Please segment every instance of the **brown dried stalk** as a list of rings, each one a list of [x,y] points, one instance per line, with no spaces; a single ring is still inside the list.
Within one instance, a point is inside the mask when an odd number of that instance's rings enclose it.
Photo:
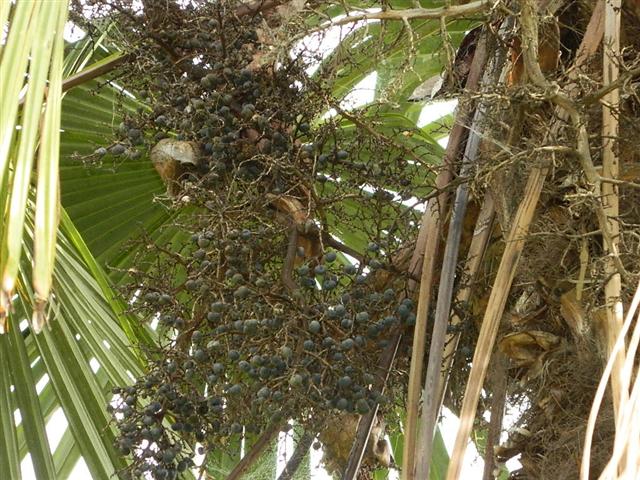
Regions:
[[[607,323],[606,330],[608,351],[610,355],[623,324],[624,315],[621,297],[622,286],[620,273],[616,267],[615,258],[618,257],[620,238],[618,186],[612,183],[601,183],[601,198],[603,213],[603,222],[610,227],[611,245],[605,244],[609,256],[606,260],[605,271],[609,278],[605,285]],[[620,99],[619,89],[614,89],[603,96],[603,124],[602,128],[603,148],[603,159],[602,176],[617,179],[619,175],[619,160],[615,146],[619,131],[619,122],[614,112],[618,110]],[[617,81],[619,74],[619,68],[617,63],[620,53],[621,0],[608,0],[605,7],[603,69],[603,83],[607,85]],[[621,374],[625,356],[624,346],[618,354],[611,379],[614,413],[617,420],[620,412],[620,404],[627,400],[629,393],[622,385]]]
[[[403,458],[403,479],[415,479],[414,467],[415,463],[418,419],[418,406],[422,382],[422,370],[426,339],[427,318],[431,297],[431,288],[433,284],[436,260],[440,246],[442,221],[445,216],[448,194],[442,190],[452,181],[452,166],[458,155],[466,129],[465,125],[471,117],[471,112],[463,112],[452,130],[445,155],[445,168],[436,178],[436,190],[443,193],[429,201],[428,205],[422,220],[422,225],[417,244],[423,243],[425,249],[420,252],[417,248],[412,261],[412,271],[422,262],[422,269],[416,321],[414,332],[407,401],[407,412]],[[466,86],[468,90],[476,90],[485,66],[487,57],[486,49],[482,46],[476,50]]]
[[[458,186],[452,208],[452,212],[442,264],[433,330],[431,339],[427,372],[423,390],[423,405],[419,436],[420,453],[417,457],[417,463],[412,467],[416,469],[415,478],[428,478],[435,426],[439,409],[438,393],[447,326],[449,320],[458,255],[464,219],[469,198],[469,185],[465,182]],[[481,125],[485,117],[486,104],[481,102],[475,111],[464,153],[460,176],[465,177],[476,162],[481,140]],[[482,84],[487,85],[496,81],[496,73],[500,73],[496,67],[501,68],[504,63],[497,58],[492,67],[485,71]],[[480,36],[477,49],[486,52],[486,33]]]
[[[475,353],[472,362],[472,367],[464,396],[460,417],[460,425],[452,453],[446,480],[457,480],[460,476],[464,456],[469,436],[473,426],[478,402],[502,315],[529,227],[548,171],[549,158],[545,163],[532,169],[520,204],[514,219],[513,224],[505,243],[505,250],[500,263],[482,323]],[[536,28],[526,23],[532,15],[536,22],[535,4],[530,0],[524,0],[521,21],[524,21],[522,42],[525,67],[534,81],[546,83],[537,63],[537,35]],[[588,57],[596,51],[602,39],[601,21],[603,12],[603,4],[599,3],[595,8],[575,61],[578,66]],[[566,105],[557,108],[557,116],[562,120],[566,119],[570,114]]]

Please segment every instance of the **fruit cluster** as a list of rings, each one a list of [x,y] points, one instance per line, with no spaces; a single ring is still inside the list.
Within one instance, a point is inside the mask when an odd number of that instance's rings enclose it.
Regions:
[[[218,451],[237,436],[250,434],[294,418],[312,432],[320,432],[327,419],[338,412],[363,414],[391,400],[381,392],[385,373],[376,366],[380,354],[399,330],[415,322],[414,303],[405,294],[406,277],[395,261],[403,243],[414,235],[419,213],[406,204],[426,180],[425,168],[407,159],[410,154],[381,135],[349,133],[333,120],[311,126],[327,107],[327,93],[306,76],[300,59],[279,57],[277,62],[262,63],[258,29],[264,19],[259,13],[244,17],[234,14],[233,2],[204,2],[177,8],[168,16],[162,1],[139,16],[113,1],[107,3],[118,18],[123,43],[140,54],[119,81],[136,93],[141,106],[136,113],[126,110],[112,146],[96,149],[96,156],[136,155],[166,138],[189,144],[198,157],[180,176],[164,179],[178,183],[171,242],[144,237],[126,294],[135,312],[157,326],[161,346],[148,352],[149,371],[133,385],[115,389],[110,408],[121,432],[116,447],[133,461],[123,476],[173,478],[192,464],[193,453]],[[339,221],[341,229],[347,247],[332,234]]]
[[[415,322],[414,304],[410,299],[398,300],[398,293],[390,287],[379,293],[371,283],[374,273],[338,259],[336,252],[327,250],[320,262],[303,262],[296,268],[294,277],[299,288],[289,296],[283,293],[278,277],[282,259],[270,254],[284,239],[274,241],[275,233],[266,229],[255,231],[247,229],[229,231],[221,240],[210,229],[194,234],[190,246],[182,252],[186,275],[182,288],[177,294],[171,280],[140,292],[138,306],[148,315],[158,315],[159,330],[169,335],[168,347],[154,354],[150,373],[133,386],[118,390],[119,400],[112,404],[113,413],[121,419],[119,447],[125,455],[147,440],[147,452],[162,452],[162,461],[140,463],[155,471],[185,464],[183,449],[176,445],[200,443],[204,451],[219,447],[230,436],[258,430],[294,417],[312,429],[321,427],[325,417],[336,411],[365,414],[376,404],[388,402],[375,386],[382,374],[372,364],[389,341],[391,330]]]

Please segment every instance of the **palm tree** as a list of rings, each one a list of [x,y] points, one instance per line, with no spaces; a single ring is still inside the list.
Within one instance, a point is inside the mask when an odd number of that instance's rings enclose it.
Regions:
[[[444,160],[452,166],[437,174],[404,167],[414,175],[408,195],[430,200],[422,217],[423,233],[417,237],[407,284],[420,280],[416,315],[413,342],[406,406],[395,411],[406,429],[392,435],[392,446],[404,478],[425,478],[432,457],[431,478],[440,478],[449,459],[440,442],[431,450],[434,426],[447,386],[439,365],[455,357],[448,403],[463,419],[447,478],[457,478],[490,360],[497,371],[486,386],[491,422],[474,424],[479,445],[487,450],[486,463],[492,464],[504,406],[510,395],[526,395],[537,403],[524,414],[525,426],[538,425],[544,434],[535,445],[514,435],[514,447],[496,449],[501,460],[522,452],[526,471],[544,478],[554,474],[539,468],[567,468],[559,459],[547,464],[531,460],[560,438],[550,425],[561,415],[547,404],[560,398],[586,397],[575,405],[576,421],[566,427],[584,429],[597,383],[569,387],[565,384],[582,376],[558,367],[559,358],[599,373],[604,362],[588,349],[602,337],[603,356],[616,351],[615,339],[633,320],[633,304],[629,305],[638,271],[632,257],[637,211],[632,207],[635,176],[616,170],[617,158],[634,161],[616,118],[637,119],[632,90],[638,72],[633,34],[626,38],[626,56],[620,56],[619,8],[598,3],[594,10],[579,2],[541,2],[546,16],[525,0],[516,20],[501,2],[392,2],[380,12],[376,2],[345,2],[297,11],[293,1],[272,34],[292,35],[286,27],[303,18],[308,24],[301,34],[338,36],[335,49],[323,53],[311,78],[327,80],[325,104],[336,116],[310,119],[314,129],[332,131],[346,145],[360,145],[358,161],[365,164],[377,158],[375,148],[400,153],[425,169]],[[117,447],[119,431],[107,409],[114,392],[142,377],[154,363],[147,353],[158,347],[161,337],[132,311],[131,281],[143,266],[153,272],[154,265],[144,259],[144,246],[153,243],[179,249],[189,239],[177,226],[182,211],[167,207],[166,188],[147,155],[122,147],[116,130],[150,104],[111,73],[134,59],[117,23],[95,21],[90,37],[65,45],[62,34],[68,11],[67,2],[32,2],[0,3],[0,21],[10,27],[0,54],[3,103],[0,121],[0,181],[3,218],[1,264],[2,276],[0,363],[6,367],[0,378],[0,417],[6,448],[0,449],[0,465],[10,478],[20,478],[23,459],[30,458],[37,478],[67,478],[81,456],[93,478],[108,478],[126,467],[128,460]],[[343,197],[326,220],[339,251],[366,258],[368,224],[355,226],[349,217],[370,220],[377,212],[354,200],[369,182],[342,169],[346,187],[319,179],[328,198],[335,187]],[[234,440],[226,451],[207,456],[207,474],[216,479],[244,474],[249,478],[273,478],[275,428]],[[447,93],[458,96],[466,80],[467,92],[456,115],[417,125],[428,98],[413,92],[447,66]],[[633,419],[638,409],[628,397],[635,380],[622,355],[613,355],[613,407],[607,419]],[[602,167],[592,165],[600,149],[590,144],[596,114],[587,108],[602,98],[615,107],[621,90],[624,106],[604,109],[604,138],[618,137],[618,150],[603,146]],[[558,194],[586,178],[585,190],[569,191],[570,208],[591,208],[597,213],[597,236],[589,235],[591,223],[557,215]],[[345,462],[348,478],[358,470],[378,405],[359,421],[354,445]],[[577,75],[601,44],[596,24],[604,20],[606,78],[573,88],[588,77]],[[429,303],[434,299],[434,319],[425,389],[439,394],[425,395],[420,423],[418,417]],[[415,238],[421,211],[407,208],[407,198],[392,196],[385,215],[407,211],[413,222],[397,235]],[[53,451],[46,425],[62,409],[68,425]],[[538,223],[530,224],[552,159],[560,172],[540,206]],[[594,443],[594,463],[601,469],[606,464],[614,429]],[[343,99],[373,80],[375,85],[368,103],[351,109]],[[499,354],[492,351],[507,299],[513,306],[508,315],[526,320],[502,325]],[[638,10],[632,1],[621,17],[628,32],[638,28]],[[561,269],[542,260],[549,244],[568,259]],[[575,234],[571,241],[543,243],[535,240],[559,231]],[[616,441],[632,447],[638,440],[618,423]],[[474,172],[473,197],[477,205],[465,216],[469,172]],[[389,347],[381,354],[391,368],[404,362]],[[487,234],[466,235],[460,229],[464,222],[482,227]],[[568,440],[575,452],[582,452],[582,429]],[[448,183],[457,188],[451,213],[447,214]],[[550,158],[530,167],[517,162],[546,154]],[[462,151],[465,159],[457,181],[450,178]],[[531,252],[522,253],[526,231],[532,231]],[[396,194],[400,188],[390,181],[374,184]],[[539,288],[531,287],[534,274],[549,276]],[[560,48],[567,74],[554,69]],[[308,435],[299,432],[302,455],[309,449]],[[463,320],[471,312],[482,318],[481,326]],[[585,323],[602,318],[601,327],[590,332]],[[476,279],[469,284],[455,280],[456,265],[462,277]],[[270,8],[282,2],[266,2],[245,9]],[[546,72],[544,55],[555,56],[552,67]],[[548,130],[537,128],[542,120],[558,124]],[[446,152],[437,142],[450,134]],[[463,350],[478,345],[472,360]],[[569,326],[551,329],[559,317]],[[494,172],[486,157],[504,167]],[[600,200],[619,197],[619,207]],[[446,225],[448,232],[443,248],[438,246]],[[457,260],[459,249],[469,257],[466,262]],[[565,163],[576,154],[580,166]],[[388,470],[379,470],[375,478],[387,478]],[[517,23],[519,31],[509,38],[509,29]],[[439,283],[433,280],[442,257]],[[515,119],[509,126],[502,121],[506,114]],[[562,24],[572,18],[574,30]],[[550,388],[551,396],[534,391]],[[154,2],[143,2],[151,12]]]

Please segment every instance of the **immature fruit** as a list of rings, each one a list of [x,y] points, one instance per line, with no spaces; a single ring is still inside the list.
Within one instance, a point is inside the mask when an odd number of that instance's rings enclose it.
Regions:
[[[211,369],[216,375],[220,375],[223,371],[224,373],[224,365],[216,362],[216,363],[213,364],[213,368],[212,366]]]
[[[410,310],[408,306],[407,305],[403,303],[404,304],[399,305],[397,309],[397,313],[398,313],[401,319],[406,319],[406,317],[410,314]]]
[[[328,348],[334,345],[335,345],[335,340],[331,337],[325,337],[322,342],[322,347],[324,348]]]
[[[347,376],[342,376],[338,381],[338,386],[343,389],[345,389],[351,386],[352,385],[352,381],[351,377]]]
[[[210,244],[211,243],[209,239],[204,236],[199,236],[197,242],[198,246],[201,248],[207,248]]]
[[[237,395],[241,393],[242,391],[242,385],[240,384],[235,384],[229,388],[228,393],[232,395]]]
[[[149,303],[153,303],[158,302],[160,298],[160,294],[157,292],[150,292],[146,294],[145,293],[144,300]]]
[[[282,355],[284,357],[288,359],[289,358],[292,356],[293,352],[291,348],[287,346],[283,346],[281,347],[280,348],[280,352]]]
[[[162,305],[167,305],[171,303],[172,298],[170,295],[166,294],[161,294],[158,300],[159,304]]]
[[[299,125],[299,128],[298,128],[301,133],[308,133],[310,130],[310,126],[308,123],[304,122]]]
[[[253,366],[259,366],[263,364],[265,360],[264,359],[262,356],[258,355],[253,355],[255,356],[251,357],[250,362]]]
[[[336,153],[336,158],[340,160],[344,160],[348,158],[349,154],[344,150],[338,150]]]
[[[233,294],[235,298],[242,299],[244,299],[248,297],[250,293],[250,289],[248,287],[244,286],[240,286],[239,288],[235,290]]]
[[[289,385],[293,387],[299,387],[303,385],[304,377],[300,374],[294,374],[289,380]]]
[[[211,307],[212,311],[217,312],[219,312],[218,313],[223,311],[225,307],[225,304],[221,302],[213,302],[211,305]]]
[[[117,144],[113,146],[112,146],[110,150],[111,154],[115,156],[118,156],[123,154],[126,150],[125,146],[121,144]]]
[[[356,403],[356,410],[359,414],[363,415],[369,412],[370,411],[370,407],[368,403],[365,399],[359,399]]]
[[[249,319],[244,322],[244,326],[243,331],[247,333],[252,333],[256,331],[259,323],[257,319]]]
[[[334,307],[334,311],[337,317],[341,317],[345,315],[346,314],[346,310],[344,306],[342,305],[337,305]]]
[[[345,338],[341,343],[341,348],[346,351],[352,349],[354,345],[354,340],[350,338]]]
[[[401,303],[411,310],[415,307],[413,300],[409,298],[404,298]]]
[[[348,275],[352,275],[356,273],[357,273],[357,269],[354,265],[348,264],[350,265],[345,265],[343,268],[344,273],[345,273]]]
[[[327,252],[324,256],[324,260],[328,263],[330,263],[336,260],[337,258],[337,254],[334,252]]]
[[[309,327],[308,328],[311,333],[316,334],[320,332],[321,328],[321,323],[316,320],[314,320],[309,323]]]
[[[136,128],[132,128],[128,130],[127,135],[129,139],[134,140],[139,139],[142,135],[142,131]]]
[[[262,399],[268,398],[270,394],[270,390],[267,386],[263,387],[257,392],[257,397],[260,398],[264,398]]]
[[[246,120],[248,120],[252,118],[255,113],[255,106],[251,104],[244,104],[241,111],[241,116]]]
[[[322,284],[322,289],[325,290],[332,290],[337,287],[337,281],[333,280],[325,280]]]
[[[368,266],[373,270],[377,270],[383,267],[382,263],[379,260],[375,259],[371,259],[368,263]]]

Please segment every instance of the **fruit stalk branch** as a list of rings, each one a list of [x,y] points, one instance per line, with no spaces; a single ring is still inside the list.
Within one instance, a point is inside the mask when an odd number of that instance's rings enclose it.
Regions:
[[[395,20],[403,21],[448,18],[466,17],[487,11],[493,6],[495,2],[490,0],[479,0],[464,5],[446,6],[434,8],[391,9],[378,12],[371,12],[355,15],[350,15],[323,25],[312,30],[307,33],[312,33],[324,30],[328,28],[360,22]]]

